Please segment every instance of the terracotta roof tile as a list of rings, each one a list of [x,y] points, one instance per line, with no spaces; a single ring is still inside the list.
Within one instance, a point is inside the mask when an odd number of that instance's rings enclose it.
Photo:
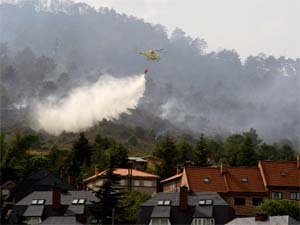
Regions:
[[[225,174],[225,178],[228,186],[228,190],[231,192],[266,192],[261,175],[258,167],[229,167],[228,169],[227,167],[227,171]]]
[[[204,167],[186,167],[185,169],[187,176],[190,189],[194,192],[201,192],[205,191],[220,192],[227,192],[227,188],[223,176],[221,175],[220,168]],[[207,179],[209,180],[204,180]]]
[[[297,165],[296,161],[272,161],[262,160],[264,161],[260,161],[261,170],[266,180],[266,184],[269,186],[279,186],[296,187],[300,187],[300,171],[298,168],[297,170]]]

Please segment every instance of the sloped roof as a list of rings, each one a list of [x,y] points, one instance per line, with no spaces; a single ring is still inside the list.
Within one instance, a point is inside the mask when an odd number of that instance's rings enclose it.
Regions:
[[[28,207],[27,208],[24,213],[23,216],[28,217],[41,217],[43,213],[44,207],[44,205],[31,205]]]
[[[62,216],[52,216],[54,217],[49,217],[43,221],[40,225],[81,225],[84,224],[78,221],[77,221],[75,216],[70,216],[66,217]]]
[[[226,180],[228,191],[235,192],[266,192],[261,175],[258,167],[229,167],[224,175],[224,177]]]
[[[52,190],[52,187],[54,183],[63,190],[74,190],[74,187],[73,187],[60,179],[51,173],[47,170],[43,169],[36,171],[27,177],[13,188],[12,189],[8,201],[18,201],[27,195],[34,191],[48,191]]]
[[[139,177],[154,178],[158,178],[160,177],[154,174],[149,173],[142,171],[134,169],[132,169],[132,176],[135,177]],[[122,176],[128,176],[128,168],[117,168],[115,169],[114,170],[114,174],[116,174]],[[85,182],[91,180],[106,174],[107,170],[105,170],[101,172],[88,178],[83,181]]]
[[[255,221],[255,217],[249,217],[241,218],[237,218],[225,224],[228,225],[268,225],[299,225],[299,221],[297,221],[291,217],[287,215],[283,215],[285,216],[270,216],[267,221]]]
[[[300,171],[298,168],[297,170],[297,165],[296,161],[273,161],[263,160],[259,162],[259,164],[263,178],[264,178],[267,186],[281,186],[296,187],[300,187]]]
[[[207,167],[186,167],[185,170],[187,176],[189,188],[194,192],[212,191],[213,192],[228,192],[224,178],[221,174],[220,170],[219,168]],[[208,179],[208,182],[204,182],[206,181],[203,179]]]
[[[213,200],[213,205],[228,205],[224,200],[218,193],[214,192],[194,192],[188,194],[188,205],[191,206],[196,206],[199,204],[199,200]],[[142,204],[142,206],[156,206],[159,200],[170,200],[170,206],[179,206],[179,193],[177,192],[160,192]]]
[[[97,201],[97,199],[92,192],[88,191],[69,191],[66,193],[62,193],[61,196],[61,204],[64,205],[72,205],[72,200],[75,199],[84,199],[86,200],[86,204],[88,204],[92,201]],[[46,200],[44,205],[52,205],[52,191],[35,191],[25,197],[16,203],[16,205],[31,205],[32,200],[35,199],[42,199]]]
[[[163,183],[174,180],[179,179],[182,177],[182,173],[178,173],[180,174],[177,174],[168,178],[167,178],[163,180],[159,182],[162,183]]]

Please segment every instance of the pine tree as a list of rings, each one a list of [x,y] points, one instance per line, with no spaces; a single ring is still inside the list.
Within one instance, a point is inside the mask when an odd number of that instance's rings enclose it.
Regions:
[[[76,161],[80,163],[80,165],[87,166],[90,164],[91,150],[92,149],[87,138],[85,136],[83,132],[81,132],[79,137],[75,143],[73,145],[73,151]]]
[[[208,162],[207,156],[208,158],[208,153],[206,143],[206,142],[203,132],[200,136],[200,137],[195,146],[196,162],[195,160],[196,165],[201,166],[207,166],[207,160]]]

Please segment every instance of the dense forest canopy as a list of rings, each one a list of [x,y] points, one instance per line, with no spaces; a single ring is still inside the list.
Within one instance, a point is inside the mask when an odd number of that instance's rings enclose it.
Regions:
[[[5,115],[8,110],[18,111],[27,110],[37,101],[58,99],[67,94],[69,90],[83,83],[93,83],[101,76],[106,73],[119,77],[142,73],[145,67],[149,67],[145,95],[137,108],[146,115],[165,119],[178,128],[211,134],[246,131],[252,127],[266,140],[273,140],[285,138],[297,143],[300,129],[300,87],[300,60],[282,57],[277,58],[263,54],[248,57],[243,62],[235,50],[224,49],[217,52],[207,52],[207,42],[201,38],[192,39],[180,29],[175,29],[169,37],[164,26],[146,23],[140,19],[103,8],[95,9],[83,3],[72,3],[71,1],[45,0],[37,1],[8,1],[13,4],[0,4],[0,18],[1,42],[0,55],[1,77],[0,91],[1,97],[1,114]],[[164,48],[160,62],[149,62],[134,53],[135,48],[143,49]],[[142,123],[139,118],[138,125]]]

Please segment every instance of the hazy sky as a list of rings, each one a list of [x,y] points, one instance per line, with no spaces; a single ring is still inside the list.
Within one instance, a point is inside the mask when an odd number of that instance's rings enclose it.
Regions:
[[[189,36],[194,37],[198,36],[203,38],[208,42],[209,50],[217,50],[221,48],[236,49],[242,57],[262,52],[278,56],[282,55],[293,58],[300,57],[300,0],[184,0],[85,0],[74,0],[85,2],[97,8],[103,6],[113,8],[118,12],[142,18],[147,22],[163,24],[170,32],[176,27],[183,29]]]

